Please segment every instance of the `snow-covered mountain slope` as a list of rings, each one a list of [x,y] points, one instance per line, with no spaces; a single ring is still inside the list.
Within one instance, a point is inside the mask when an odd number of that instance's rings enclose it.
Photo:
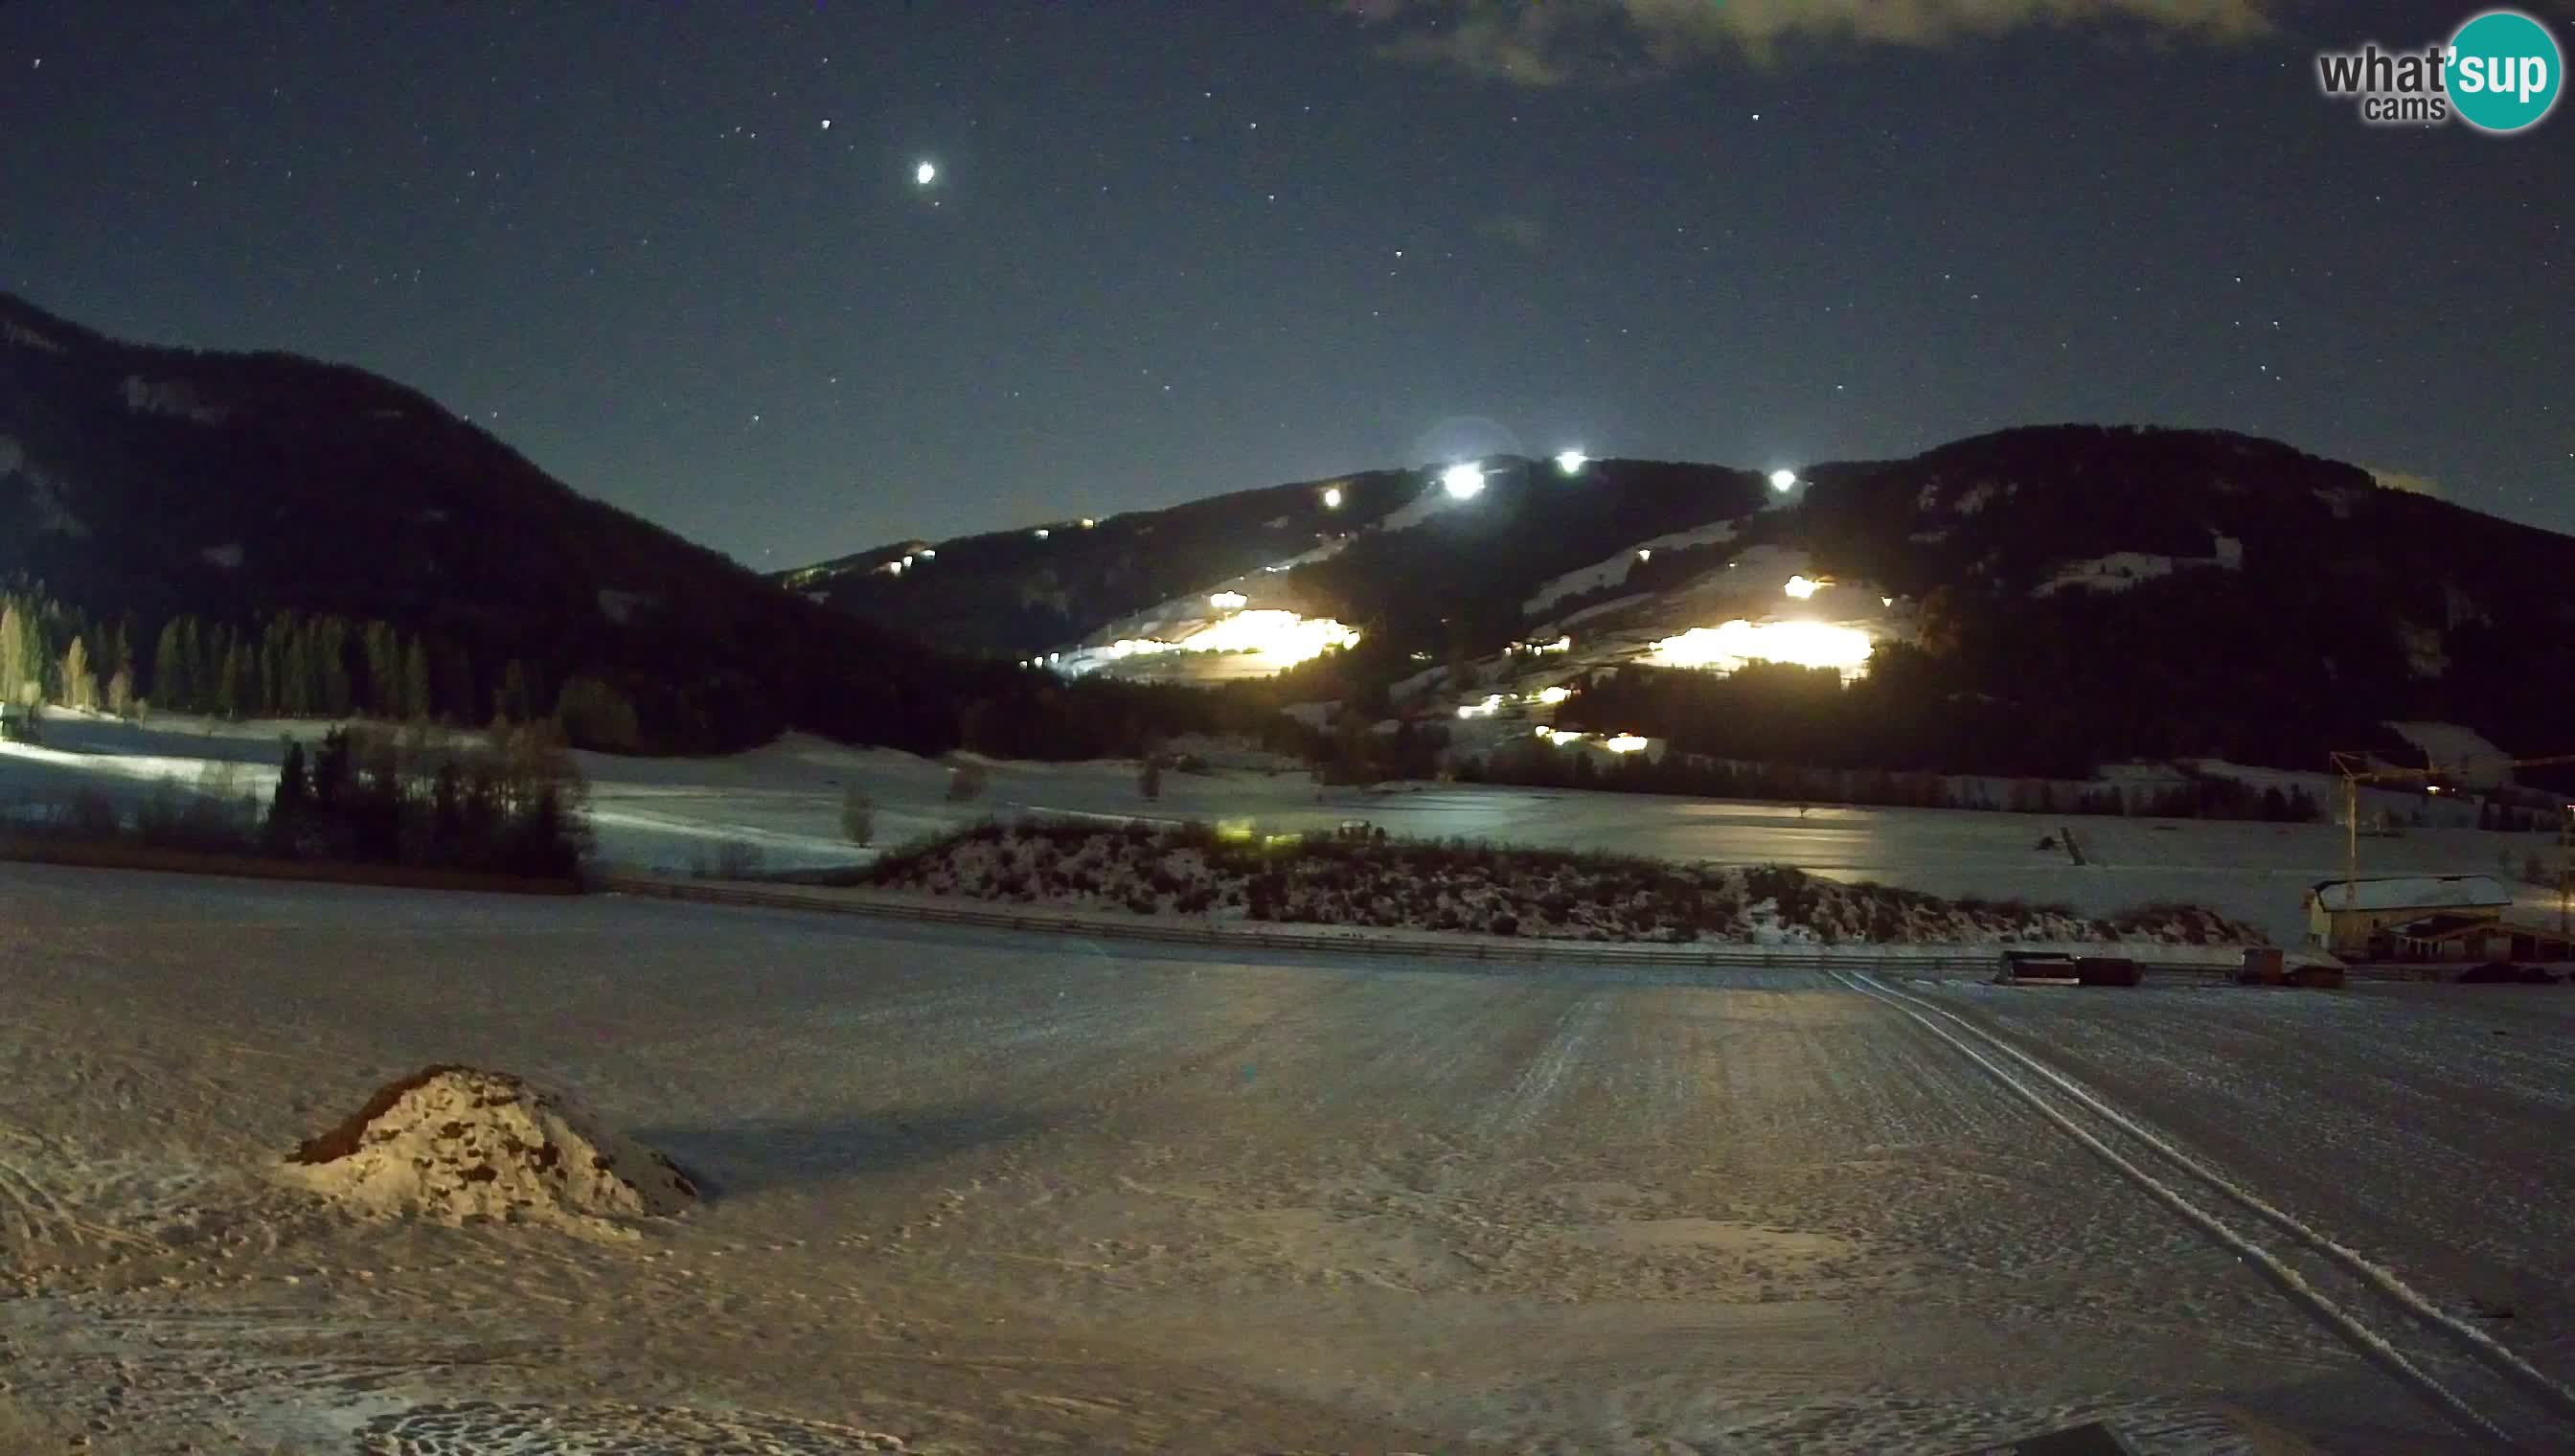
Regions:
[[[1480,491],[1449,495],[1436,466],[1302,483],[1090,523],[940,544],[935,565],[886,574],[883,552],[794,575],[849,611],[953,645],[1095,669],[1105,648],[1123,670],[1198,681],[1260,676],[1327,643],[1355,643],[1351,671],[1384,686],[1411,679],[1418,712],[1477,708],[1498,688],[1535,692],[1627,664],[1684,663],[1731,671],[1766,658],[1867,675],[1897,646],[1926,658],[1903,713],[1946,701],[1990,704],[1997,729],[2098,721],[2154,724],[2173,754],[2253,754],[2274,724],[2297,722],[2297,762],[2332,724],[2371,736],[2381,719],[2459,721],[2518,752],[2553,747],[2548,683],[2575,673],[2575,541],[2378,485],[2369,472],[2264,440],[2218,432],[2060,426],[2000,431],[1895,461],[1809,464],[1785,493],[1746,470],[1604,459],[1568,476],[1539,461],[1486,459]],[[1158,652],[1155,645],[1211,646],[1241,616],[1302,647],[1270,653]]]

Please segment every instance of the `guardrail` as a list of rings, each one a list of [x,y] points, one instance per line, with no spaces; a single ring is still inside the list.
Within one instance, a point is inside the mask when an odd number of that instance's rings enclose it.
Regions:
[[[1378,954],[1510,962],[1552,961],[1643,966],[1827,969],[1990,975],[2003,947],[1840,946],[1827,948],[1581,941],[1533,937],[1516,940],[1461,935],[1298,931],[1258,923],[1209,920],[1187,923],[934,903],[845,891],[785,888],[611,873],[600,884],[611,891],[720,904],[821,911],[952,925],[1180,943],[1234,945],[1299,951]],[[2156,961],[2133,957],[2152,975],[2221,978],[2233,975],[2232,961]],[[2115,946],[2095,945],[2091,953],[2118,953]]]

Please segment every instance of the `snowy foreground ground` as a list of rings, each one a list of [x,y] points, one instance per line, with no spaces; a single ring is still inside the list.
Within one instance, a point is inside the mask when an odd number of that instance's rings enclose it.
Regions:
[[[728,844],[754,849],[769,870],[842,864],[860,857],[839,828],[844,787],[858,782],[876,802],[876,844],[890,846],[985,817],[1029,810],[1249,822],[1266,831],[1324,830],[1363,817],[1397,835],[1465,838],[1743,864],[1779,862],[1839,880],[1872,880],[1943,896],[2061,902],[2098,917],[2156,900],[2201,905],[2260,927],[2278,944],[2295,944],[2305,931],[2300,895],[2312,881],[2344,874],[2344,835],[2332,825],[2067,817],[1948,810],[1835,808],[1494,786],[1418,784],[1393,792],[1317,787],[1304,772],[1236,767],[1208,774],[1169,772],[1158,801],[1141,798],[1135,763],[994,763],[987,792],[971,804],[946,801],[947,770],[929,759],[791,735],[758,750],[718,758],[644,759],[578,754],[593,786],[593,821],[603,859],[627,867],[680,871],[720,862]],[[83,783],[133,795],[167,772],[192,783],[208,761],[237,763],[244,788],[264,794],[273,780],[281,730],[314,735],[316,725],[159,719],[147,726],[56,716],[43,748],[0,743],[0,803],[57,798]],[[2433,828],[2362,843],[2363,873],[2496,873],[2500,861],[2555,852],[2547,836]],[[2554,894],[2525,886],[2525,914],[2554,922]],[[2087,863],[2036,842],[2070,825]]]
[[[1752,971],[1673,980],[1563,969],[1507,974],[1358,959],[1265,958],[605,897],[566,902],[4,866],[0,887],[0,1449],[142,1451],[854,1451],[1945,1452],[2039,1426],[2105,1417],[2145,1452],[2473,1450],[2458,1422],[2489,1421],[2535,1450],[2575,1443],[2546,1400],[2575,1370],[2575,994],[2544,988],[2042,990]],[[450,1058],[519,1072],[568,1092],[708,1181],[703,1205],[621,1241],[532,1226],[371,1222],[264,1179],[257,1170],[394,1076]],[[2102,1101],[2097,1111],[2013,1056],[2019,1049]],[[2142,1141],[2151,1134],[2206,1167],[2190,1174]]]

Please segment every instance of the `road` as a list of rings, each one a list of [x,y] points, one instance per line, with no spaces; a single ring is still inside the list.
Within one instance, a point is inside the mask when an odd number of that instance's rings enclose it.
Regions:
[[[2145,1452],[2245,1452],[2261,1427],[2348,1452],[2461,1450],[2460,1428],[2417,1389],[1925,1023],[1928,1005],[2032,1049],[2449,1303],[2518,1301],[2510,1347],[2562,1377],[2570,1357],[2553,1311],[2567,1226],[2541,1193],[2476,1194],[2563,1172],[2471,1127],[2553,1115],[2573,1025],[2509,1008],[2206,991],[2020,999],[1959,985],[1849,985],[1793,972],[1716,973],[1686,986],[1557,969],[1514,973],[1141,947],[600,897],[572,904],[0,866],[0,1343],[18,1412],[158,1451],[179,1431],[342,1451],[362,1430],[413,1453],[498,1442],[536,1416],[637,1440],[686,1418],[812,1450],[861,1450],[863,1430],[902,1436],[912,1450],[1942,1451],[2078,1418],[2114,1419]],[[513,1070],[573,1092],[708,1179],[715,1196],[682,1221],[610,1244],[529,1228],[370,1224],[301,1200],[254,1170],[397,1074],[450,1058]],[[2563,1432],[2486,1366],[2311,1269],[2322,1295],[2526,1441]],[[2269,1139],[2227,1088],[2252,1059],[2288,1066],[2257,1101]],[[2222,1207],[2228,1225],[2295,1262],[2290,1237]],[[2476,1074],[2441,1049],[2510,1047]],[[2346,1095],[2338,1064],[2381,1081]]]

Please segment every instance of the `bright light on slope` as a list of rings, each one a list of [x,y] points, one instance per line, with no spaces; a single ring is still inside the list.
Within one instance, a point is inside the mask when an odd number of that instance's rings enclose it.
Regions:
[[[1317,657],[1329,649],[1356,646],[1359,634],[1328,618],[1305,618],[1287,610],[1266,609],[1241,612],[1176,640],[1128,639],[1077,653],[1077,671],[1128,658],[1181,653],[1230,653],[1250,656],[1258,668],[1274,673]]]
[[[1798,483],[1798,478],[1795,472],[1784,468],[1774,470],[1768,477],[1769,483],[1775,491],[1785,492]]]
[[[1611,751],[1624,753],[1641,750],[1648,745],[1648,739],[1631,733],[1621,733],[1606,739],[1602,746]]]
[[[1340,487],[1327,487],[1321,494],[1321,503],[1326,510],[1339,510],[1345,498]]]
[[[1214,594],[1209,599],[1210,608],[1223,612],[1236,612],[1247,606],[1248,598],[1242,593],[1227,591]]]
[[[1570,449],[1559,453],[1554,458],[1554,464],[1561,475],[1570,476],[1579,474],[1588,462],[1587,454],[1578,449]]]
[[[1785,584],[1784,591],[1788,597],[1799,600],[1805,600],[1813,597],[1818,588],[1817,583],[1801,575],[1793,575]]]
[[[1554,686],[1540,690],[1535,696],[1536,701],[1543,705],[1558,705],[1568,701],[1571,696],[1571,690],[1562,686]]]
[[[1440,480],[1442,488],[1450,498],[1460,500],[1469,499],[1480,493],[1484,484],[1484,473],[1473,462],[1450,466],[1442,474]]]
[[[1677,668],[1706,668],[1732,672],[1757,661],[1840,670],[1846,679],[1864,673],[1872,646],[1870,638],[1860,630],[1810,622],[1756,624],[1736,619],[1713,629],[1700,628],[1657,642],[1646,660],[1650,665]]]

